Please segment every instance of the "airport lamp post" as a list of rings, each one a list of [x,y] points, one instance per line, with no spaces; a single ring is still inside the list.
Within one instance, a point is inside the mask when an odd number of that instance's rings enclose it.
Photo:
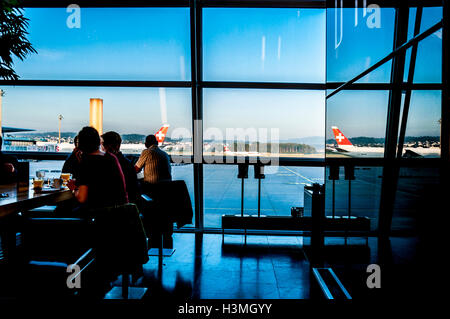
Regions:
[[[91,98],[90,101],[90,126],[95,128],[101,136],[103,133],[103,99],[97,98]]]
[[[63,117],[64,116],[60,115],[58,116],[59,124],[59,129],[58,133],[59,131],[58,140],[58,144],[60,144],[61,136],[61,124]]]

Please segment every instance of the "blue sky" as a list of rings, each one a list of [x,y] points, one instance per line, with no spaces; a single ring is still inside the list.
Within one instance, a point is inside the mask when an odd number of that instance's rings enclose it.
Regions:
[[[358,11],[358,26],[354,27],[355,9],[343,10],[343,37],[339,47],[335,49],[334,10],[302,9],[242,9],[206,8],[203,13],[203,55],[204,79],[210,81],[240,81],[321,83],[348,80],[392,51],[394,9],[381,10],[381,28],[368,28],[362,9]],[[54,9],[27,9],[26,14],[30,19],[29,38],[39,53],[16,63],[16,71],[24,79],[127,80],[190,80],[190,47],[189,12],[187,8],[141,8],[115,9],[81,8],[81,29],[69,29],[65,22],[69,15],[64,8]],[[158,128],[164,120],[161,108],[161,91],[157,88],[99,88],[3,87],[7,94],[3,100],[3,124],[9,126],[28,127],[41,131],[53,131],[57,129],[57,115],[64,114],[63,130],[75,131],[88,123],[89,98],[95,97],[104,98],[104,126],[106,130],[116,130],[121,133],[136,133],[147,134]],[[325,93],[320,91],[204,89],[204,129],[213,126],[223,130],[227,127],[253,127],[280,128],[280,139],[325,135]],[[327,126],[337,125],[349,136],[384,136],[387,102],[387,92],[375,92],[353,91],[339,94],[327,101]],[[440,93],[434,92],[414,92],[407,133],[422,135],[439,135],[439,126],[434,125],[440,116]],[[419,46],[418,63],[415,78],[417,82],[440,82],[440,50],[442,42],[438,35],[433,35]],[[191,110],[190,89],[166,89],[167,120],[173,127],[191,128]],[[390,62],[359,81],[364,82],[389,82]],[[425,8],[422,28],[428,27],[439,20],[442,14],[441,9]]]

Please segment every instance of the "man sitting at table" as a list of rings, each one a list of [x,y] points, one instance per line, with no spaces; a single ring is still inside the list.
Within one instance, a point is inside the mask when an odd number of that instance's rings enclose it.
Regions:
[[[78,178],[81,160],[82,154],[81,150],[79,149],[78,140],[78,136],[75,136],[74,141],[74,148],[71,154],[66,160],[64,164],[62,169],[62,173],[70,173],[74,179]]]
[[[96,129],[91,127],[84,127],[78,134],[79,149],[83,152],[83,158],[80,166],[79,177],[77,180],[70,180],[68,185],[74,194],[75,198],[90,209],[124,204],[129,202],[126,190],[125,178],[118,160],[114,155],[100,150],[100,137]]]
[[[159,190],[158,183],[172,180],[170,159],[167,153],[162,150],[158,147],[158,142],[155,135],[147,135],[145,143],[146,149],[142,151],[141,155],[135,165],[136,173],[144,169],[144,181],[141,186],[142,192],[150,196],[157,205],[159,213],[152,217],[156,218],[153,223],[150,223],[151,229],[147,228],[149,235],[150,242],[149,240],[150,247],[159,247],[158,241],[162,233],[163,236],[163,244],[164,248],[173,248],[173,241],[172,237],[173,229],[173,223],[170,219],[165,208],[165,199]]]
[[[119,134],[113,131],[102,134],[102,144],[104,151],[115,155],[117,158],[124,174],[128,196],[129,202],[136,203],[138,195],[138,184],[137,175],[135,171],[134,167],[130,161],[120,152],[120,148],[122,140]]]
[[[0,184],[7,184],[12,183],[16,181],[17,170],[16,169],[18,161],[15,157],[8,155],[4,154],[2,151],[1,152],[3,139],[1,135],[0,136]]]

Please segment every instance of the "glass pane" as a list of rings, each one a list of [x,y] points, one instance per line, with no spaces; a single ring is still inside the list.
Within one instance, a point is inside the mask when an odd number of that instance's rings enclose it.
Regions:
[[[183,180],[186,184],[189,193],[194,214],[191,225],[190,223],[183,227],[194,227],[195,221],[195,204],[194,187],[193,168],[193,164],[172,164],[172,180]]]
[[[409,15],[408,26],[407,41],[411,40],[414,36],[415,21],[416,17],[417,8],[409,8]],[[408,75],[411,59],[411,48],[410,48],[406,50],[405,61],[404,77],[403,81],[407,82]]]
[[[190,136],[183,136],[187,139],[180,139],[179,131],[191,133],[191,104],[190,89],[176,88],[120,88],[82,87],[2,87],[6,93],[3,99],[3,126],[18,128],[9,133],[5,133],[5,150],[34,151],[53,151],[70,152],[73,148],[73,138],[83,126],[89,125],[90,119],[90,98],[99,98],[103,99],[103,132],[114,130],[123,136],[122,151],[127,154],[133,153],[138,155],[144,148],[144,140],[146,135],[156,133],[164,123],[170,125],[162,147],[170,154],[178,154],[181,148],[187,154],[191,154],[191,141]],[[59,115],[63,116],[61,123],[61,142],[58,146]],[[33,130],[28,133],[22,129]]]
[[[240,81],[273,82],[298,82],[321,83],[325,82],[325,9],[291,9],[207,8],[203,10],[203,57],[204,79],[208,81]]]
[[[419,42],[415,69],[414,78],[415,83],[442,83],[442,29],[441,29]],[[423,32],[442,19],[442,8],[424,8],[421,26],[421,32]]]
[[[204,155],[230,155],[265,156],[269,153],[276,157],[277,148],[281,157],[305,157],[324,158],[324,91],[238,89],[204,89]]]
[[[374,7],[362,8],[331,8],[327,9],[327,82],[345,82],[356,76],[383,58],[393,50],[393,45],[395,10],[392,8],[380,8],[373,4]],[[391,62],[387,62],[377,69],[358,81],[359,82],[390,82]]]
[[[61,160],[34,160],[30,162],[30,178],[36,178],[36,171],[41,170],[45,170],[45,178],[59,178],[62,168],[65,162]],[[172,176],[173,180],[182,180],[186,183],[191,200],[193,211],[195,212],[193,173],[193,165],[191,164],[184,165],[176,164],[172,164]],[[132,155],[127,157],[132,161],[137,159],[137,155]],[[184,226],[186,227],[193,227],[195,218],[193,218],[192,223]]]
[[[421,231],[424,227],[428,227],[441,217],[436,214],[440,212],[435,201],[433,199],[439,191],[440,172],[439,168],[422,168],[404,167],[400,169],[397,190],[395,196],[395,203],[391,229],[394,231],[398,230],[417,231]]]
[[[406,151],[403,156],[410,156],[415,157],[419,156],[430,157],[440,157],[440,132],[441,106],[442,102],[441,95],[441,91],[412,91],[411,99],[405,135],[404,151]]]
[[[303,189],[305,184],[319,183],[324,184],[324,169],[319,167],[290,167],[265,166],[265,173],[266,178],[261,181],[261,207],[260,211],[261,215],[291,216],[291,207],[303,207]],[[239,168],[235,165],[213,165],[204,165],[204,197],[205,227],[221,227],[221,219],[222,215],[230,215],[241,214],[241,179],[237,178]],[[253,178],[253,167],[249,167],[248,177],[244,183],[244,214],[251,215],[257,215],[258,209],[258,180]]]
[[[334,193],[335,200],[334,213],[334,217],[341,216],[349,216],[366,217],[370,219],[371,230],[376,230],[378,225],[378,215],[380,203],[382,167],[355,167],[355,179],[351,181],[350,213],[349,210],[349,181],[345,179],[344,167],[340,168],[339,180],[335,180]],[[325,206],[327,216],[333,216],[333,181],[328,179],[330,174],[328,166],[325,177],[326,179]]]
[[[190,80],[190,28],[188,8],[82,8],[79,12],[79,20],[77,20],[74,12],[66,12],[66,8],[27,8],[24,15],[30,19],[29,39],[39,54],[30,55],[24,62],[15,60],[16,71],[22,79],[129,80]]]
[[[327,100],[327,113],[326,117],[327,125],[327,142],[327,157],[384,157],[384,149],[387,111],[389,95],[389,91],[342,91]]]

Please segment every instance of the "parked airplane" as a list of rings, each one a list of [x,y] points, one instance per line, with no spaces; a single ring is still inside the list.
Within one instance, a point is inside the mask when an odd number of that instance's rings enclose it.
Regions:
[[[338,146],[331,149],[332,153],[337,153],[348,156],[353,157],[384,157],[384,147],[362,147],[354,146],[342,132],[338,127],[332,125],[332,130]],[[413,147],[405,145],[403,149],[402,157],[412,158],[423,157],[439,157],[440,153],[440,148],[435,146],[431,147]]]
[[[73,143],[69,143],[65,142],[58,144],[51,142],[37,142],[38,145],[41,146],[53,147],[54,149],[49,151],[58,152],[72,152],[74,147]],[[168,129],[170,125],[169,124],[165,124],[154,134],[158,142],[158,145],[162,148],[164,148],[164,143],[167,133]],[[139,153],[145,148],[144,144],[140,143],[141,144],[122,144],[121,150],[126,153]]]
[[[155,134],[156,140],[157,138],[158,144],[159,146],[163,145],[163,143],[167,134],[168,128],[171,126],[168,124],[164,124]]]
[[[333,152],[342,154],[347,155],[351,157],[384,157],[384,147],[362,147],[354,146],[348,139],[341,131],[338,127],[332,125],[332,130],[338,146],[333,149]]]

